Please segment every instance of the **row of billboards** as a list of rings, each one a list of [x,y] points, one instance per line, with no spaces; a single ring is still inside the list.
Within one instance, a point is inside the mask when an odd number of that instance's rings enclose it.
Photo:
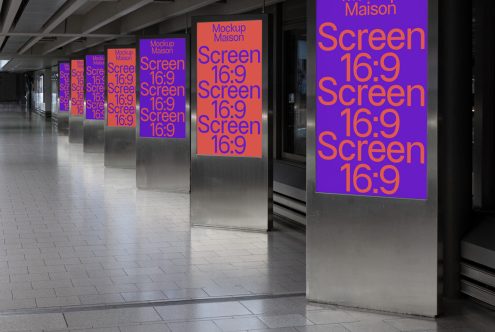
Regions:
[[[185,138],[186,119],[185,115],[186,101],[186,38],[160,38],[140,40],[140,48],[139,65],[136,64],[136,48],[108,48],[106,55],[98,54],[87,55],[83,58],[59,63],[59,112],[68,112],[72,116],[84,117],[85,120],[106,121],[108,127],[136,127],[137,91],[137,77],[139,67],[140,136],[158,138]],[[105,112],[105,102],[108,106]]]
[[[59,64],[60,82],[59,86],[60,112],[70,112],[70,116],[82,117],[86,120],[105,121],[108,127],[120,127],[135,128],[137,123],[136,113],[139,113],[139,138],[185,139],[187,126],[186,105],[189,88],[186,84],[189,62],[187,36],[175,36],[168,38],[140,38],[138,48],[108,48],[105,55],[86,55],[84,59],[76,59]],[[262,158],[262,91],[263,87],[262,72],[262,20],[248,20],[235,23],[241,26],[238,38],[253,40],[252,44],[215,41],[217,30],[228,30],[232,22],[203,22],[197,38],[205,43],[198,43],[197,78],[198,86],[197,101],[198,108],[197,147],[199,155]]]
[[[308,147],[306,191],[307,223],[308,297],[317,301],[412,314],[436,315],[438,254],[437,162],[436,157],[438,124],[435,100],[437,86],[435,42],[436,30],[429,20],[430,12],[436,13],[437,1],[355,0],[316,0],[308,13],[313,31],[308,31],[307,74],[308,110]],[[92,55],[60,64],[60,111],[105,124],[105,162],[109,155],[119,163],[124,151],[136,167],[137,184],[154,185],[161,180],[175,189],[186,183],[191,195],[191,223],[195,225],[254,230],[270,230],[273,215],[272,140],[268,59],[272,54],[269,49],[267,15],[243,15],[236,16],[193,18],[190,53],[186,35],[139,39],[137,48],[108,48],[105,55]]]
[[[188,127],[188,67],[193,66],[193,101],[195,156],[263,158],[264,127],[263,112],[268,81],[262,76],[266,71],[264,42],[264,19],[243,17],[237,20],[197,21],[194,29],[192,63],[189,54],[189,41],[187,35],[177,35],[161,38],[140,38],[136,48],[108,48],[105,55],[91,55],[60,64],[60,111],[88,120],[105,121],[107,127],[138,128],[138,138],[186,139]],[[353,17],[328,10],[326,3],[319,3],[321,10],[317,10],[316,54],[316,191],[320,193],[417,199],[427,199],[427,129],[428,77],[427,10],[408,22],[407,28],[396,26],[396,15],[385,15],[391,22],[383,21],[383,27],[369,30],[369,21],[357,22]],[[332,2],[333,6],[348,12],[355,8],[346,3]],[[395,5],[383,9],[397,10]]]

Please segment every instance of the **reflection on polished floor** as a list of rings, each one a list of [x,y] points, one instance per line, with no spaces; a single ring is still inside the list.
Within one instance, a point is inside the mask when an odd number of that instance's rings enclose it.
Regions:
[[[275,293],[305,292],[305,266],[304,235],[286,229],[268,234],[250,233],[199,228],[191,229],[189,225],[189,195],[136,191],[134,170],[103,168],[103,154],[83,154],[81,144],[69,144],[66,136],[59,136],[35,114],[30,122],[20,113],[1,113],[0,118],[0,184],[3,189],[0,195],[0,229],[2,233],[0,310],[98,304],[113,304],[126,302],[188,298],[200,298]]]
[[[473,305],[439,321],[406,318],[346,310],[333,307],[308,304],[302,295],[305,291],[305,234],[277,223],[275,231],[268,234],[197,228],[191,229],[189,225],[189,195],[140,191],[135,189],[135,171],[104,168],[102,154],[83,154],[81,145],[69,144],[66,136],[59,136],[54,128],[38,116],[23,112],[15,105],[1,105],[0,113],[0,251],[0,331],[92,331],[97,332],[198,331],[322,331],[457,331],[493,331],[495,316]]]

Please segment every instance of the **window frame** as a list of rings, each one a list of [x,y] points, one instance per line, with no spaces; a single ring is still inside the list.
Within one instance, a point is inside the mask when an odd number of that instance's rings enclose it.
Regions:
[[[302,166],[305,166],[306,162],[306,153],[304,156],[297,154],[284,151],[287,138],[285,134],[287,129],[285,126],[287,118],[287,100],[286,100],[288,91],[285,83],[288,76],[285,69],[288,61],[286,56],[285,49],[287,43],[286,38],[286,32],[294,30],[303,30],[307,32],[305,20],[299,20],[283,25],[281,33],[282,68],[281,79],[282,84],[281,88],[282,96],[280,118],[280,134],[278,138],[280,139],[279,151],[279,155],[282,161],[286,161],[290,163]]]

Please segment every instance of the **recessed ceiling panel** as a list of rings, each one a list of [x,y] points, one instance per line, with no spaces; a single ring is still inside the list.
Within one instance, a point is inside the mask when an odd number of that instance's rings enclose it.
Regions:
[[[18,49],[22,47],[29,39],[31,37],[25,36],[10,36],[7,41],[3,49],[2,48],[2,53],[17,53]]]
[[[14,29],[15,32],[33,32],[35,33],[40,32],[41,27],[45,24],[50,17],[54,15],[59,8],[67,1],[65,0],[32,0],[28,2],[28,3]]]

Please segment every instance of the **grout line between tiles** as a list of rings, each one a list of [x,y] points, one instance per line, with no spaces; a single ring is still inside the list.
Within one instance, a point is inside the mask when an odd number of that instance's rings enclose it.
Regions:
[[[288,293],[256,295],[247,295],[239,296],[219,297],[192,299],[162,300],[158,301],[144,301],[114,304],[92,305],[83,305],[63,307],[38,308],[28,309],[16,309],[0,311],[0,316],[13,315],[36,314],[60,313],[101,310],[129,308],[152,307],[159,306],[170,306],[188,304],[213,303],[224,302],[236,302],[248,300],[259,300],[285,298],[305,296],[307,295],[303,292],[288,292]]]

